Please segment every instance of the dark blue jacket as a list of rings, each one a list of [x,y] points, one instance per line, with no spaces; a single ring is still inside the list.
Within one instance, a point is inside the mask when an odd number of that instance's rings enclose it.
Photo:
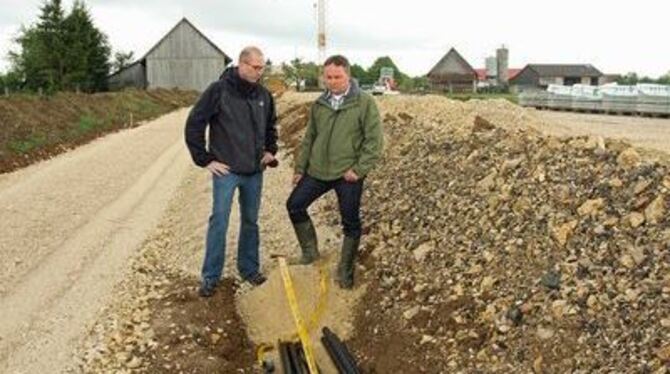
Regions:
[[[240,77],[236,67],[225,69],[218,81],[214,82],[204,91],[191,111],[187,120],[185,130],[186,143],[195,164],[202,167],[214,160],[227,164],[235,174],[252,174],[262,171],[260,161],[265,151],[275,154],[277,149],[276,113],[273,99],[269,91],[261,85],[248,82]],[[205,130],[209,125],[209,145],[205,140]]]

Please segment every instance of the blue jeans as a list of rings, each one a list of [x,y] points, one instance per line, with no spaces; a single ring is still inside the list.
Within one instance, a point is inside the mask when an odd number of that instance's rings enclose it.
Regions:
[[[240,227],[238,245],[237,268],[242,278],[247,279],[259,273],[259,234],[258,217],[261,198],[262,184],[262,172],[251,175],[241,175],[230,173],[221,177],[213,176],[213,207],[209,222],[206,240],[206,251],[202,271],[202,281],[215,286],[220,279],[223,271],[226,251],[226,239],[233,196],[235,189],[239,187]]]

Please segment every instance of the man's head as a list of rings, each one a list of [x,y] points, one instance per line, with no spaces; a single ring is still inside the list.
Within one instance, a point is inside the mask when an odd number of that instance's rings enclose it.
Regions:
[[[252,46],[247,46],[240,53],[238,63],[238,71],[241,78],[249,82],[254,83],[258,82],[262,75],[265,67],[264,55],[259,48]]]
[[[327,88],[333,93],[338,95],[344,93],[349,86],[350,76],[350,66],[348,60],[343,56],[339,55],[335,55],[328,58],[324,63],[324,81]]]

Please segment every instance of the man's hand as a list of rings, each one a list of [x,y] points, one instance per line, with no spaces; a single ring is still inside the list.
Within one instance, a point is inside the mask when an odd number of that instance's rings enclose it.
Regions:
[[[230,171],[228,166],[226,164],[216,161],[211,161],[206,167],[206,169],[210,171],[213,174],[220,177],[229,174]]]
[[[359,177],[352,169],[348,169],[350,170],[347,170],[343,176],[343,177],[346,182],[353,183],[357,182],[359,179]]]
[[[295,186],[299,183],[303,176],[304,175],[296,173],[295,175],[294,173],[293,182],[292,180],[293,186]]]
[[[278,163],[275,157],[272,153],[268,152],[264,152],[264,154],[261,160],[261,164],[264,166],[275,167]]]

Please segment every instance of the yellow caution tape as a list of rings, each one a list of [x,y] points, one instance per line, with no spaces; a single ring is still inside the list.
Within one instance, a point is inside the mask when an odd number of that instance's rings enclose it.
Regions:
[[[319,327],[319,322],[325,311],[328,304],[328,270],[324,262],[319,265],[319,276],[320,280],[319,291],[319,297],[316,306],[313,311],[309,318],[309,321],[307,326],[307,330],[311,333],[317,328]]]
[[[327,306],[329,285],[329,277],[327,269],[327,265],[324,261],[319,263],[320,287],[317,303],[314,309],[310,314],[306,328],[309,335],[318,328],[321,318],[322,318]],[[256,349],[258,363],[262,366],[267,352],[277,349],[276,345],[269,343],[260,343]],[[280,337],[280,341],[295,341],[300,338],[297,332],[287,337]]]
[[[285,258],[281,257],[279,259],[279,265],[284,284],[286,294],[295,322],[298,332],[299,337],[301,341],[310,373],[314,374],[318,373],[311,342],[309,334],[303,322],[300,312],[290,274]]]
[[[262,368],[263,362],[265,358],[265,353],[274,349],[274,346],[270,344],[263,343],[258,346],[257,351],[257,360],[259,364]]]

